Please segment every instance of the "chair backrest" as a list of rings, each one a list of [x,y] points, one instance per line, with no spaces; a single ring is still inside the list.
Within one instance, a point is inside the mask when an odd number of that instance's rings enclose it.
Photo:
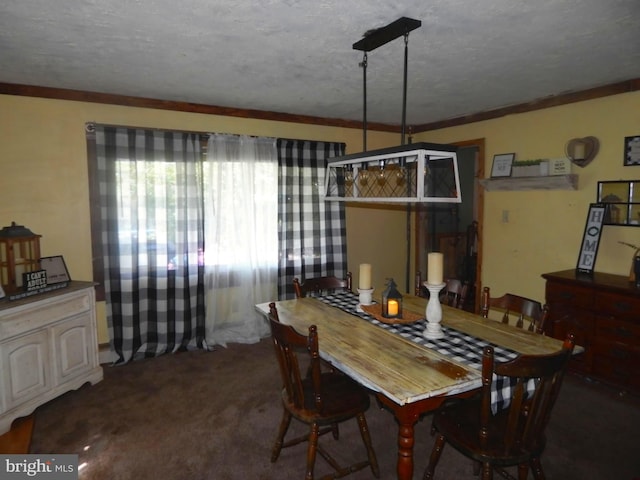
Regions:
[[[415,296],[422,297],[426,298],[429,297],[429,293],[425,286],[423,284],[422,278],[421,271],[417,271],[416,274],[415,278],[414,291]]]
[[[483,352],[482,373],[483,386],[482,391],[480,437],[481,446],[487,450],[492,450],[495,445],[496,450],[507,455],[514,454],[518,451],[533,451],[544,447],[543,435],[561,386],[568,363],[575,345],[574,335],[568,334],[560,351],[549,355],[522,355],[510,361],[502,363],[495,363],[493,347],[485,347]],[[494,375],[510,378],[513,386],[509,406],[494,415],[491,409],[491,394]],[[528,397],[526,393],[528,381],[535,381],[535,391]],[[500,428],[493,427],[499,424]]]
[[[309,328],[309,335],[307,336],[297,333],[293,327],[280,323],[276,306],[273,302],[269,304],[270,310],[269,317],[273,343],[278,361],[284,391],[286,395],[286,401],[297,409],[303,411],[304,409],[322,412],[321,379],[321,368],[318,343],[317,327],[313,324]],[[309,381],[302,381],[306,378],[310,379],[312,388],[309,390]],[[310,398],[305,401],[305,396]]]
[[[309,295],[318,296],[332,291],[341,290],[352,291],[352,273],[349,271],[344,279],[333,276],[310,278],[301,283],[298,278],[294,278],[293,283],[295,292],[297,298],[302,298]]]
[[[502,323],[510,323],[510,314],[516,317],[515,327],[524,328],[525,321],[529,322],[527,330],[542,334],[549,314],[549,309],[547,305],[543,305],[538,301],[517,295],[508,293],[499,298],[490,298],[490,287],[484,287],[481,300],[481,313],[483,317],[488,318],[490,309],[499,310],[502,314]]]
[[[457,279],[445,279],[446,286],[441,293],[440,298],[441,303],[457,308],[463,309],[468,291],[468,283]]]

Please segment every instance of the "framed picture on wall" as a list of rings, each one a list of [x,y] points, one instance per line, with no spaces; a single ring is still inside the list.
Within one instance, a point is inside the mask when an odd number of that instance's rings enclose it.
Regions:
[[[624,166],[631,166],[635,165],[640,166],[640,136],[631,136],[625,137],[624,144]]]
[[[494,155],[491,173],[491,178],[500,177],[510,177],[512,170],[512,165],[515,157],[515,153],[506,153],[504,154],[498,154]]]

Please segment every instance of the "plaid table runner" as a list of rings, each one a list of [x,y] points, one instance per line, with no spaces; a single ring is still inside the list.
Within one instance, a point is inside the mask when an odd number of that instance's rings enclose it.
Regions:
[[[421,345],[438,352],[476,370],[481,371],[482,367],[482,355],[484,347],[489,345],[493,347],[495,360],[500,363],[516,358],[519,353],[448,327],[442,326],[445,336],[441,339],[427,339],[422,334],[428,324],[425,318],[416,322],[407,324],[388,324],[381,322],[371,315],[358,309],[358,295],[351,292],[338,292],[316,298],[320,301],[366,320],[373,324]],[[510,401],[511,383],[505,377],[494,376],[492,391],[492,409],[494,413],[503,408],[507,407]],[[528,385],[528,393],[531,394],[535,389],[535,383],[531,381]]]

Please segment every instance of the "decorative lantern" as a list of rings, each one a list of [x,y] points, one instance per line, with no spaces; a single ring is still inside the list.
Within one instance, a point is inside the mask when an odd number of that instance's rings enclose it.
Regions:
[[[386,318],[402,318],[402,296],[396,287],[397,286],[393,279],[389,279],[386,289],[382,293],[382,316]]]
[[[3,227],[0,231],[0,282],[4,290],[9,294],[14,293],[23,289],[23,274],[30,272],[40,270],[40,247],[39,240],[42,236],[35,234],[25,227],[12,222],[11,226]]]

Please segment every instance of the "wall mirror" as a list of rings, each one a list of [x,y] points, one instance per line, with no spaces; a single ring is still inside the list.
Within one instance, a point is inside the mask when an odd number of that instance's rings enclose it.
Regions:
[[[598,195],[598,203],[605,204],[604,225],[635,226],[640,226],[640,180],[619,180],[617,181],[601,181],[597,183]]]

